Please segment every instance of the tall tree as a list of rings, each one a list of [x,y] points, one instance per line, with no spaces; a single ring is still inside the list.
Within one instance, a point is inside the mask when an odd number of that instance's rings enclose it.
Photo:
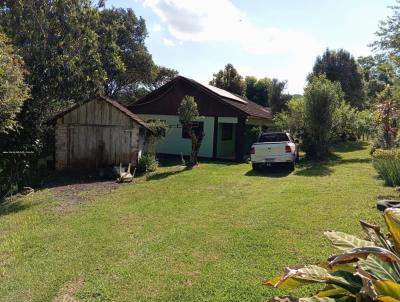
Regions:
[[[320,75],[310,79],[309,85],[305,88],[305,108],[304,112],[305,122],[305,136],[303,142],[303,147],[308,157],[319,159],[324,159],[328,154],[329,150],[334,112],[343,96],[343,93],[339,83],[328,80],[325,75]]]
[[[103,65],[107,74],[107,79],[105,83],[105,93],[116,98],[127,99],[131,101],[139,97],[144,93],[157,88],[168,81],[177,76],[177,71],[163,67],[155,65],[152,58],[145,45],[145,40],[148,36],[145,21],[142,17],[137,18],[132,9],[110,8],[112,9],[102,9],[99,14],[100,16],[99,27],[96,29],[99,37],[99,49],[101,56]]]
[[[24,101],[28,98],[29,88],[24,79],[25,72],[24,65],[22,58],[16,55],[13,48],[4,34],[0,33],[0,133],[7,133],[15,129],[17,123],[16,119],[16,115],[20,110]]]
[[[352,106],[358,108],[362,108],[365,106],[364,102],[365,100],[363,86],[362,76],[357,63],[353,56],[348,51],[341,49],[337,50],[331,50],[327,49],[323,55],[318,57],[315,62],[312,73],[309,77],[311,78],[325,73],[327,79],[334,82],[339,82],[344,93],[345,100]]]
[[[213,75],[213,79],[212,79],[209,84],[219,88],[224,89],[232,93],[242,96],[244,96],[245,90],[245,83],[242,76],[237,71],[232,64],[227,64],[224,69]]]
[[[200,129],[196,127],[196,121],[200,118],[196,101],[195,101],[194,97],[190,96],[185,96],[182,101],[178,110],[179,120],[183,127],[187,132],[191,140],[191,150],[190,163],[193,167],[198,164],[198,152],[200,148],[202,141],[204,137],[204,132]]]
[[[106,73],[101,63],[101,58],[98,52],[98,39],[95,30],[98,25],[98,10],[91,5],[90,0],[69,0],[65,1],[57,0],[35,1],[29,0],[21,1],[3,0],[0,12],[0,27],[10,38],[24,60],[29,73],[27,77],[28,82],[31,87],[31,97],[24,105],[20,118],[20,122],[24,130],[24,141],[29,144],[36,140],[42,131],[42,124],[55,112],[73,103],[90,97],[101,91],[106,79]]]
[[[28,84],[32,87],[30,99],[26,102],[20,115],[20,122],[24,130],[20,135],[21,140],[29,144],[41,138],[45,121],[55,113],[71,105],[101,93],[133,100],[143,90],[147,92],[167,78],[176,76],[176,72],[155,65],[144,43],[147,33],[144,20],[136,17],[132,10],[114,9],[104,9],[104,1],[99,1],[97,5],[90,0],[45,0],[41,1],[25,0],[16,1],[10,0],[2,0],[0,7],[0,29],[8,35],[25,62],[29,73],[27,77]]]
[[[365,93],[370,107],[376,101],[376,97],[385,89],[386,85],[392,85],[395,77],[394,68],[392,62],[388,61],[383,55],[378,55],[374,56],[359,57],[357,60],[361,68],[365,84]]]
[[[290,95],[286,94],[283,93],[286,87],[287,81],[280,81],[277,79],[273,79],[270,84],[270,90],[268,96],[268,102],[273,114],[275,114],[284,110],[287,109],[287,104],[290,99]]]
[[[257,79],[256,77],[252,76],[246,76],[245,81],[246,90],[245,88],[246,96],[249,100],[250,100],[258,104],[266,107],[269,106],[269,101],[268,101],[270,90],[272,83],[272,82],[269,78],[265,78]]]
[[[400,5],[399,7],[400,1],[396,0],[397,5],[391,6],[393,13],[392,15],[387,17],[386,21],[381,21],[378,30],[376,34],[379,39],[372,44],[374,50],[379,52],[388,60],[392,61],[396,66],[396,74],[399,75],[400,59]]]

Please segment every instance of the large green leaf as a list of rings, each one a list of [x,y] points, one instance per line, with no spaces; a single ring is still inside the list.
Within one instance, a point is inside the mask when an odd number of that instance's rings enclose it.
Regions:
[[[361,259],[358,263],[359,266],[364,270],[365,270],[375,277],[375,278],[383,280],[400,281],[400,276],[396,271],[394,267],[393,263],[386,262],[373,255],[371,255],[366,259]]]
[[[314,296],[301,298],[297,298],[289,296],[279,297],[275,297],[269,301],[272,302],[356,302],[356,298],[354,296],[342,295],[338,295],[333,298],[334,297],[320,297]]]
[[[264,282],[265,286],[266,285],[272,286],[276,288],[289,288],[298,287],[310,283],[320,283],[333,284],[344,288],[350,291],[357,291],[357,288],[361,287],[361,284],[356,280],[352,273],[344,272],[335,272],[331,273],[326,269],[318,266],[312,265],[307,266],[291,266],[286,268],[284,274],[281,278],[277,277],[270,280]]]
[[[352,294],[346,290],[342,288],[328,288],[330,289],[325,289],[318,292],[315,296],[318,297],[329,297],[341,295],[346,295],[351,296]]]
[[[400,302],[400,300],[387,296],[381,296],[383,297],[379,297],[378,300],[384,302]]]
[[[341,232],[331,231],[326,231],[328,232],[324,232],[324,235],[331,241],[334,246],[341,250],[348,250],[354,248],[360,247],[375,246],[375,242],[360,239],[352,235]]]
[[[317,297],[315,296],[303,298],[297,298],[289,296],[286,296],[282,297],[275,297],[269,301],[272,302],[335,302],[337,301],[333,298],[323,297]]]
[[[390,297],[394,299],[400,300],[400,284],[392,281],[377,280],[373,285],[379,297]]]
[[[395,247],[396,251],[400,253],[400,209],[389,208],[385,210],[384,214],[384,218],[389,231],[391,235],[391,239],[393,240]]]
[[[400,258],[392,252],[381,247],[363,247],[361,248],[355,248],[348,251],[340,255],[334,256],[328,259],[330,268],[331,267],[337,264],[349,263],[352,262],[357,261],[360,259],[366,259],[370,255],[374,255],[386,262],[396,262],[396,263],[400,262]]]

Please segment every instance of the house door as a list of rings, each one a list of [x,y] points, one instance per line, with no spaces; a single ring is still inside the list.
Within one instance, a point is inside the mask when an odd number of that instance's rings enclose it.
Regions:
[[[217,158],[224,159],[235,159],[235,153],[236,131],[236,124],[230,123],[219,123],[218,125],[217,148]]]

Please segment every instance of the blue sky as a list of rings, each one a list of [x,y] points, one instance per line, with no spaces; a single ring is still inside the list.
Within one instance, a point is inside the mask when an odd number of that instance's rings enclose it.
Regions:
[[[348,49],[355,57],[371,54],[368,44],[375,40],[375,32],[378,28],[379,20],[385,20],[391,12],[388,6],[396,4],[394,0],[231,0],[108,0],[107,6],[132,8],[138,16],[142,16],[146,21],[149,34],[146,45],[157,64],[176,69],[180,74],[205,83],[212,79],[212,74],[223,68],[228,63],[232,63],[243,76],[250,75],[288,80],[288,93],[302,93],[307,75],[311,70],[316,56],[320,54],[327,48],[335,49],[340,48]]]

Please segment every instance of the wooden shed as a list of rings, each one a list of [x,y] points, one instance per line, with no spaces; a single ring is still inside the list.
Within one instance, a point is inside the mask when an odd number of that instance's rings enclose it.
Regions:
[[[145,135],[148,130],[145,123],[137,116],[117,102],[101,95],[97,97],[77,105],[59,114],[52,120],[55,125],[55,164],[57,170],[69,169],[76,170],[92,170],[113,165],[126,164],[130,163],[136,165],[144,147]]]

